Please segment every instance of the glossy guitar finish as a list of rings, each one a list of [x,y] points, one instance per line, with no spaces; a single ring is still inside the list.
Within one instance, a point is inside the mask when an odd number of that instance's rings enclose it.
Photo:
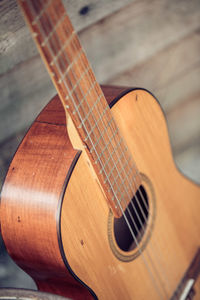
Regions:
[[[124,89],[106,87],[104,92],[108,102],[113,104],[112,111],[115,120],[137,164],[138,169],[149,181],[153,189],[153,197],[149,188],[150,213],[155,216],[146,244],[142,252],[135,259],[125,262],[114,254],[109,238],[108,225],[110,211],[103,193],[83,145],[71,122],[67,123],[67,132],[65,115],[57,97],[46,107],[34,123],[25,137],[16,154],[10,166],[2,192],[1,207],[1,222],[2,234],[8,251],[14,260],[27,272],[34,278],[40,290],[51,292],[77,299],[88,299],[95,297],[102,299],[170,299],[192,261],[199,247],[200,225],[199,219],[200,203],[200,187],[185,178],[177,169],[173,161],[165,119],[158,103],[151,94],[143,90],[136,89],[124,94]],[[122,96],[114,100],[120,92]],[[120,254],[128,255],[119,249]]]

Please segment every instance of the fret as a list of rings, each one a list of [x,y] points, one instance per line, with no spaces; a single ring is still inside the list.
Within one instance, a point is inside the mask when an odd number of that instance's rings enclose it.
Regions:
[[[109,162],[111,159],[114,153],[117,153],[117,149],[118,151],[117,147],[113,147],[113,151],[109,153],[109,157],[106,161],[106,163],[110,163]],[[94,163],[97,164],[99,159],[98,157],[97,160],[96,159]]]
[[[108,126],[109,128],[112,122],[113,122],[113,118],[111,118],[106,125],[105,127],[104,125],[104,128],[102,132],[100,132],[100,134],[98,138],[93,146],[93,148],[96,148],[99,143],[104,136],[104,135],[106,132],[108,128]],[[88,140],[88,136],[83,140],[86,141]]]
[[[64,73],[62,73],[59,79],[59,82],[58,82],[60,85],[69,72],[70,69],[74,67],[73,66],[79,59],[81,55],[82,51],[82,49],[81,49],[72,62],[66,69]],[[70,96],[72,96],[72,93],[70,93]]]
[[[84,123],[88,118],[93,112],[93,111],[97,104],[97,102],[95,102],[95,103],[89,110],[83,121]],[[106,107],[101,114],[99,120],[98,118],[98,123],[103,120],[103,116],[104,116],[109,107],[107,105]]]
[[[119,178],[121,179],[120,184],[122,184],[123,185],[127,179],[126,179],[125,175],[122,180],[121,176],[122,172],[126,173],[125,170],[125,166],[124,164],[118,172],[117,171],[117,176],[115,176],[114,181],[112,183],[113,186],[116,184]]]
[[[70,91],[71,95],[73,92],[79,84],[80,82],[83,78],[89,71],[90,70],[90,66],[89,65],[86,69],[81,75],[73,87],[74,88]],[[75,62],[74,60],[67,68],[65,72],[66,73],[61,74],[61,76],[59,80],[58,81],[59,84],[61,84],[64,80],[69,71],[72,67]],[[77,56],[77,61],[78,59],[81,54],[80,52],[79,54]],[[81,52],[83,51],[79,51]]]
[[[119,130],[117,129],[113,134],[111,138],[109,139],[108,144],[107,142],[105,146],[98,157],[97,162],[101,160],[101,158],[104,154],[104,152],[108,149],[109,145],[113,142],[112,141],[118,133]],[[120,139],[116,145],[115,147],[115,151],[111,153],[115,153],[119,147],[122,142],[122,138],[120,138]],[[111,156],[110,153],[109,156]]]
[[[124,185],[124,184],[126,180],[124,177],[120,182],[120,183],[119,185],[117,180],[119,177],[115,180],[114,179],[114,183],[111,185],[113,186],[116,193],[118,193],[118,191],[121,192],[121,188],[123,188],[125,192],[124,191],[123,195],[126,193],[128,196],[128,190],[126,190],[126,185]],[[121,202],[123,199],[124,198],[120,196],[120,198],[118,198],[119,202],[120,204]],[[121,173],[122,173],[121,169],[120,172]]]
[[[35,18],[32,22],[32,25],[36,25],[36,24],[43,14],[47,8],[48,8],[52,1],[50,0],[46,3],[45,4],[43,8],[42,8],[40,12]]]
[[[131,157],[130,155],[129,159],[126,160],[125,165],[124,163],[121,167],[121,168],[120,172],[117,168],[117,164],[122,161],[121,160],[121,159],[123,155],[123,152],[118,158],[116,163],[114,165],[110,171],[107,175],[108,179],[111,176],[114,170],[117,170],[117,176],[115,176],[114,182],[113,186],[115,184],[115,180],[116,182],[123,171],[126,175],[125,169],[129,162],[131,158]],[[106,178],[105,182],[106,184],[106,180],[107,180]]]
[[[109,178],[111,174],[112,174],[114,169],[116,169],[117,166],[121,159],[123,155],[123,152],[118,158],[116,162],[114,162],[114,164],[112,168],[110,169],[108,174],[107,175],[108,179]],[[101,167],[100,173],[104,172],[105,168],[108,166],[109,162],[108,159],[102,168]]]
[[[102,121],[103,116],[106,112],[109,109],[106,107],[103,112],[100,116],[100,117],[92,128],[89,134],[87,134],[87,137],[90,137],[91,133],[93,133],[93,132],[96,127],[98,128],[98,123],[101,121]],[[103,137],[103,136],[99,129],[98,129],[100,134],[100,139],[95,143],[97,144],[92,146],[92,147],[90,151],[91,154],[96,148],[97,145],[98,147],[98,145],[100,141]],[[104,132],[105,131],[107,130],[109,126],[105,125],[104,123]],[[114,137],[118,132],[118,130],[113,133],[113,139]],[[106,129],[105,127],[106,126]]]
[[[87,96],[89,96],[92,91],[97,83],[95,80],[93,83],[82,98],[79,102],[79,105],[78,103],[77,108],[81,107],[85,100],[87,100]],[[103,95],[102,93],[99,97],[98,95],[97,101],[96,99],[95,103],[98,102],[99,102],[99,101],[103,96]]]
[[[86,142],[90,136],[93,132],[96,127],[98,128],[98,125],[100,121],[102,121],[103,118],[108,109],[108,105],[103,111],[98,119],[95,123],[93,127],[91,129],[89,133],[88,133],[86,138],[85,139]],[[91,110],[94,109],[94,108],[97,104],[97,102],[95,102],[95,103],[91,109]],[[87,120],[87,118],[86,118],[82,121],[83,125]],[[100,99],[100,96],[99,97]]]
[[[53,66],[56,60],[58,59],[62,52],[64,52],[64,51],[68,45],[72,40],[75,36],[75,32],[74,30],[68,39],[67,39],[58,52],[53,58],[51,62],[49,63],[51,67],[52,66]],[[75,57],[71,64],[73,63],[74,64],[78,59]],[[78,58],[80,57],[82,50],[81,48],[81,50],[78,54],[78,56],[77,54]]]
[[[112,187],[109,189],[113,189],[115,190],[115,194],[114,196],[113,194],[112,201],[114,200],[116,201],[117,199],[117,205],[121,204],[122,200],[124,200],[124,195],[126,192],[127,196],[129,196],[128,193],[123,185],[122,186],[124,189],[123,193],[121,190],[121,186],[120,185],[116,186],[118,187],[114,189],[114,188],[112,184]],[[116,195],[119,194],[121,194],[117,197]]]
[[[123,180],[122,178],[118,184],[118,179],[119,177],[123,170],[121,170],[120,169],[119,176],[117,176],[114,180],[114,182],[112,182],[112,189],[116,190],[115,191],[115,195],[116,194],[120,193],[120,197],[116,197],[118,198],[118,201],[121,205],[121,203],[124,199],[125,194],[126,194],[126,198],[128,198],[129,200],[130,194],[129,189],[127,189],[127,185],[125,184],[126,180],[124,176]],[[115,197],[116,196],[113,196],[113,200]],[[123,193],[122,191],[123,189]]]
[[[78,102],[80,103],[76,106],[77,108],[81,107],[81,106],[84,102],[85,101],[87,96],[91,93],[92,89],[94,88],[97,83],[96,80],[93,84],[88,90],[85,94],[84,98],[83,96],[82,99]],[[69,94],[65,96],[65,100],[69,101],[68,100],[70,99],[70,95],[72,98],[72,94],[70,92]],[[101,94],[98,98],[97,100],[99,101],[103,96],[103,94]],[[81,123],[80,125],[76,127],[80,128],[84,125],[82,124]],[[69,105],[65,105],[65,106],[68,110],[70,107]],[[74,114],[74,111],[71,112]]]
[[[133,173],[133,168],[130,168],[130,170],[127,174],[127,176],[131,175],[132,173],[131,180],[135,183],[133,184],[137,183],[134,181],[138,178],[136,177],[140,175],[140,174],[138,170],[134,168],[134,172]]]
[[[66,16],[66,13],[65,13],[54,26],[52,31],[50,32],[48,36],[45,37],[45,39],[41,44],[42,47],[46,47],[45,46],[52,36],[56,31],[58,27],[63,21]],[[41,25],[42,25],[42,24],[40,21]]]
[[[93,109],[94,109],[103,97],[103,94],[99,95],[97,99],[93,105]],[[78,111],[79,107],[80,109],[82,103],[84,102],[85,98],[86,97],[83,97],[80,104],[78,104],[77,108],[76,106],[76,111]],[[79,124],[78,128],[82,128],[86,120],[87,122],[87,119],[85,119]],[[88,141],[87,140],[92,132],[92,129],[87,135],[87,136],[84,141]],[[97,120],[94,127],[93,128],[94,130],[100,120]],[[105,112],[102,113],[102,114],[103,115]],[[97,83],[96,81],[95,85]]]
[[[108,109],[108,107],[106,107],[98,119],[90,130],[89,134],[88,132],[86,138],[84,140],[85,142],[89,139],[91,135],[94,131],[95,127],[96,128],[99,130],[101,136],[101,133],[99,129],[98,128],[98,126],[99,122],[103,120],[103,117]],[[92,112],[94,108],[97,105],[93,105],[93,106],[90,110],[87,115],[81,122],[81,124],[85,124],[86,121],[88,121],[88,117]],[[105,131],[108,128],[104,128]],[[94,146],[96,145],[94,145],[93,148],[95,148]],[[92,148],[91,153],[93,150]]]

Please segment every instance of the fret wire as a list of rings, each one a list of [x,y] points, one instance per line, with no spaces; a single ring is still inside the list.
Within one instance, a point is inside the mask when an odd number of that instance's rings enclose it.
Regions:
[[[48,7],[51,3],[53,1],[49,0],[44,6],[41,10],[40,12],[32,22],[32,25],[36,25],[36,24],[44,12]]]
[[[112,140],[114,139],[118,132],[118,130],[114,132],[112,136],[109,140],[109,142],[105,144],[105,146],[101,152],[98,159],[100,162],[102,155],[103,157],[103,154],[108,148],[111,143],[112,145]],[[118,148],[118,144],[121,142],[121,138],[120,140],[116,146],[116,148]]]
[[[83,124],[86,120],[87,121],[88,118],[91,113],[93,112],[94,108],[96,108],[97,105],[100,100],[99,98],[102,98],[102,95],[100,95],[92,106],[93,107],[89,107],[89,110],[86,115],[85,115],[83,120],[82,121]],[[108,108],[107,105],[106,107],[101,114],[101,116],[100,121],[101,121],[103,116],[106,112]]]
[[[41,44],[42,47],[46,46],[45,45],[56,31],[56,30],[58,27],[63,21],[66,16],[67,16],[65,12],[63,15],[59,20],[54,26],[53,29]]]
[[[82,99],[78,102],[80,103],[76,106],[77,108],[81,107],[81,106],[84,102],[86,98],[91,92],[93,88],[94,88],[97,83],[96,81],[95,81],[92,86],[88,89],[84,97],[82,97]],[[100,97],[99,95],[96,101],[98,103],[101,99],[103,96],[101,93]],[[68,93],[70,94],[66,96],[65,99],[68,100],[70,95],[72,98],[72,93]],[[83,124],[81,122],[80,125],[76,126],[79,128],[82,128]],[[68,108],[69,108],[68,104],[67,107]],[[74,110],[72,113],[74,114]]]
[[[107,160],[103,167],[102,169],[101,167],[100,173],[104,172],[105,169],[109,163],[109,160]],[[115,168],[115,165],[113,165],[113,166],[107,175],[108,179],[109,178]],[[122,157],[122,153],[117,159],[116,163],[116,167],[117,166]],[[105,181],[104,182],[105,184]]]
[[[93,105],[95,107],[100,101],[103,96],[103,94],[99,95],[97,99]],[[80,128],[81,128],[85,122],[86,121],[88,120],[82,120],[79,126],[77,127]],[[89,137],[92,132],[90,131],[87,136],[84,141],[88,140],[87,139],[87,137]],[[83,97],[81,102],[83,103],[83,100],[85,100],[85,97]],[[77,111],[78,109],[81,105],[80,103],[77,107]],[[96,124],[97,126],[98,121],[98,119]],[[96,127],[95,125],[93,129]],[[100,122],[100,119],[99,120]]]
[[[91,92],[94,88],[97,83],[96,80],[90,87],[82,98],[79,102],[77,106],[77,108],[81,107],[84,102],[84,100],[88,99],[87,98],[87,96],[89,96]],[[101,99],[103,95],[101,94],[102,95],[98,96],[97,101],[96,99],[95,103],[99,101],[101,100],[99,99]]]
[[[121,191],[121,187],[124,188],[124,184],[126,179],[124,177],[121,181],[121,184],[117,184],[118,179],[120,176],[122,172],[122,170],[120,170],[120,172],[119,176],[115,177],[114,180],[113,186],[115,186],[116,184],[115,190],[117,191]],[[119,197],[120,204],[123,199],[123,197],[122,197],[120,199]]]
[[[101,116],[95,123],[92,127],[84,140],[86,142],[91,135],[93,132],[94,134],[94,129],[97,127],[98,128],[98,124],[101,120],[102,122],[102,119],[106,112],[108,108],[106,107],[102,113]],[[86,118],[84,118],[81,123],[81,124],[85,124],[86,120],[87,121],[89,120]],[[92,147],[91,149],[91,153],[93,151],[94,147]],[[93,110],[94,108],[94,107],[97,105],[93,105]],[[101,134],[101,133],[99,129],[98,129],[99,130],[100,136]]]
[[[116,166],[119,162],[120,164],[121,158],[122,160],[123,153],[122,152],[120,156],[118,156],[116,163],[115,161]],[[123,163],[123,167],[125,170],[126,165],[128,165],[129,160],[130,162],[130,156],[128,160],[127,159],[124,165]],[[115,166],[114,165],[108,174],[107,173],[108,178],[109,178],[113,171]],[[106,161],[105,168],[107,164],[107,163]]]
[[[122,171],[123,173],[125,169],[126,168],[121,168],[117,173],[117,175],[115,177],[113,176],[112,184],[114,188],[115,184],[117,184],[118,179],[120,179],[120,184],[117,186],[121,186],[119,185],[123,186],[123,185],[127,179],[126,178],[126,177],[121,178]],[[107,176],[110,177],[113,172],[109,172],[111,173]],[[106,184],[106,181],[105,182]],[[115,189],[116,191],[116,188]]]
[[[108,163],[112,157],[112,156],[116,151],[117,149],[113,147],[113,151],[110,153],[109,157],[106,161],[106,163]],[[98,158],[96,161],[95,159],[95,164],[99,163],[98,162]]]
[[[79,78],[73,86],[73,88],[69,91],[71,91],[71,95],[72,94],[79,84],[84,77],[89,71],[90,70],[90,66],[89,65],[81,75]],[[61,76],[61,77],[58,81],[59,84],[61,84],[63,80],[64,81],[65,80],[64,76]],[[69,71],[70,67],[70,66],[69,64],[69,69],[66,71]]]
[[[57,56],[54,56],[52,60],[49,64],[52,66],[53,66],[55,61],[59,58],[60,54],[65,50],[68,45],[72,40],[75,36],[75,31],[73,31],[68,39],[67,38],[65,42],[62,46],[56,55]],[[78,59],[80,56],[82,52],[82,49],[79,51],[78,58],[76,56],[70,65],[68,67],[75,63]],[[67,71],[66,73],[63,74],[66,75]],[[68,69],[67,67],[66,71]]]
[[[108,148],[111,144],[112,146],[112,141],[117,134],[118,132],[118,131],[117,129],[114,133],[113,131],[112,138],[107,142],[105,142],[104,137],[102,134],[102,138],[104,141],[105,146],[104,147],[101,151],[100,156],[99,154],[99,158],[101,158],[103,154]],[[94,148],[94,143],[90,150],[90,154],[91,153],[95,150],[97,150],[95,146]],[[96,123],[95,126],[96,128]],[[93,132],[92,129],[91,131]]]
[[[67,75],[69,71],[78,60],[80,57],[82,52],[82,48],[76,56],[75,55],[74,61],[71,62],[66,69],[64,73],[61,71],[61,75],[58,81],[58,82],[60,85]],[[71,92],[70,94],[72,94]]]
[[[123,187],[124,190],[126,185],[124,185],[126,181],[126,180],[125,176],[121,181],[120,179],[120,184],[117,184],[118,179],[123,171],[124,170],[120,170],[120,174],[114,181],[113,186],[115,186],[115,190],[118,191],[118,190],[120,191],[122,186],[122,189]],[[120,197],[119,199],[120,203],[124,200],[123,197]]]
[[[112,122],[113,122],[113,118],[112,118],[108,121],[107,126],[104,126],[104,128],[100,135],[96,141],[94,145],[95,149],[103,137],[106,132],[108,128],[108,126],[109,128]],[[87,141],[88,137],[85,137],[87,138],[83,141]]]

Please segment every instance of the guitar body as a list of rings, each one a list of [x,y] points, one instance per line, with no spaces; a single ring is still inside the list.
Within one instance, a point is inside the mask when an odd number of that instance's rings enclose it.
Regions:
[[[58,98],[53,99],[39,116],[30,129],[19,148],[10,166],[2,192],[1,209],[1,230],[7,249],[11,256],[36,282],[40,290],[51,292],[77,299],[89,299],[95,296],[99,299],[170,299],[192,261],[199,248],[200,226],[199,216],[200,206],[200,187],[187,179],[178,171],[173,161],[165,119],[159,104],[151,94],[146,91],[138,89],[124,93],[124,89],[104,87],[103,90],[108,102],[113,105],[111,109],[115,120],[130,150],[144,181],[143,185],[146,190],[150,211],[145,233],[141,240],[138,253],[135,248],[129,251],[121,250],[115,240],[113,230],[113,218],[98,180],[86,152],[72,123],[67,120],[67,132],[65,125],[65,115]],[[118,92],[122,95],[116,98]]]

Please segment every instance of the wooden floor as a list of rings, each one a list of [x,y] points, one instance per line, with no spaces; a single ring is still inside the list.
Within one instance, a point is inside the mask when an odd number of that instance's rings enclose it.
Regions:
[[[79,32],[80,38],[100,83],[105,83],[129,86],[137,86],[147,88],[157,97],[163,108],[167,118],[174,157],[178,166],[187,176],[200,183],[200,30],[200,0],[111,0],[91,0],[89,5],[86,0],[63,0],[75,27]],[[43,65],[24,22],[15,0],[1,0],[0,7],[0,87],[1,92],[0,103],[0,186],[1,186],[11,158],[24,134],[38,113],[54,94],[55,90]],[[0,271],[0,282],[5,282],[5,272],[9,283],[10,276],[6,270],[2,275]],[[0,256],[0,266],[3,264]]]

